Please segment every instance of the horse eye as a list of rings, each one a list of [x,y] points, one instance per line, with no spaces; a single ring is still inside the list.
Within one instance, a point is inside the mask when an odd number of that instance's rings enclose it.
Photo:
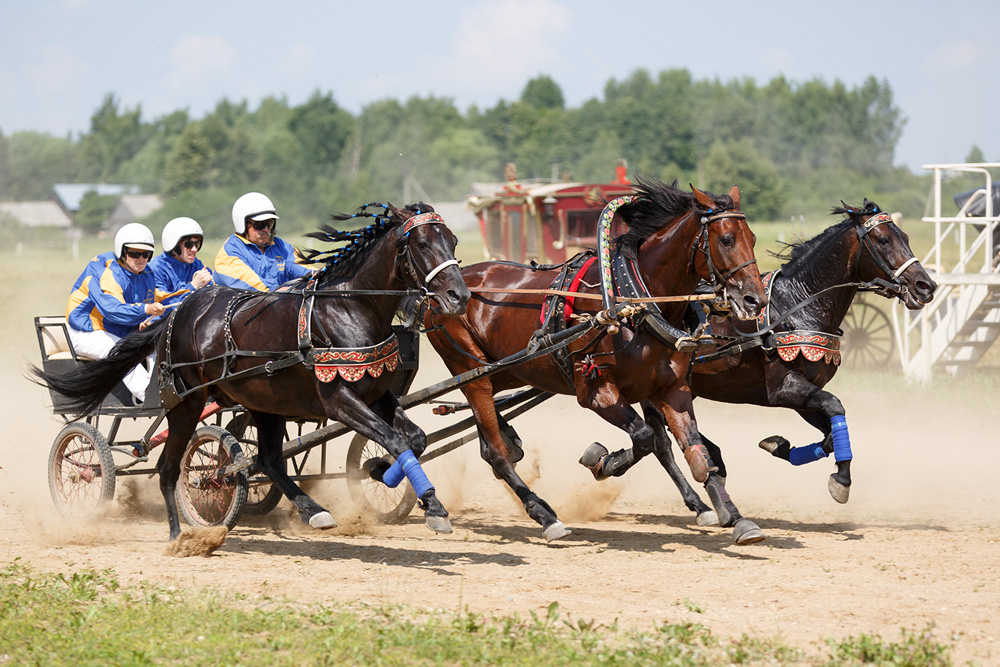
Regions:
[[[879,239],[879,244],[883,246],[887,246],[891,243],[890,239],[884,237]]]
[[[417,247],[422,250],[427,249],[428,245],[425,241],[421,240],[417,242]]]
[[[720,244],[725,247],[729,247],[733,246],[734,242],[731,236],[721,236],[720,239]]]

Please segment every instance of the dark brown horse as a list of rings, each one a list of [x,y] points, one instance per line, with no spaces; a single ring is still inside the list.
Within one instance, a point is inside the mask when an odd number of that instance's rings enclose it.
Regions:
[[[608,465],[598,476],[618,475],[643,456],[654,452],[662,462],[671,443],[631,407],[645,400],[661,415],[682,448],[696,478],[705,483],[712,498],[725,507],[738,542],[755,542],[760,529],[740,516],[719,480],[698,434],[687,379],[691,350],[680,351],[661,335],[665,327],[680,328],[687,304],[675,302],[634,315],[616,333],[596,332],[578,340],[569,347],[568,362],[561,367],[556,355],[545,356],[462,386],[479,426],[482,456],[517,495],[529,516],[539,523],[547,540],[560,538],[569,532],[546,502],[533,493],[515,471],[514,463],[522,456],[518,435],[495,411],[494,394],[527,384],[548,392],[575,395],[580,405],[590,409],[631,436],[632,449],[620,453],[619,469]],[[754,239],[740,210],[739,190],[734,186],[728,196],[716,196],[693,189],[691,194],[660,182],[639,182],[634,199],[617,210],[630,230],[616,241],[616,258],[632,272],[627,280],[643,285],[653,297],[692,294],[701,279],[710,281],[739,317],[754,318],[767,301],[753,254]],[[551,285],[558,272],[503,262],[483,262],[462,270],[473,296],[463,317],[447,319],[431,313],[424,322],[433,326],[427,337],[455,375],[506,357],[527,347],[539,325],[545,290]],[[600,278],[596,262],[580,276],[578,293],[595,294]],[[576,314],[590,317],[601,311],[601,301],[575,298]]]
[[[769,437],[759,443],[761,448],[797,466],[834,454],[836,470],[829,479],[828,490],[837,503],[848,502],[852,454],[843,403],[823,387],[834,377],[840,362],[839,342],[840,326],[860,285],[873,285],[882,296],[898,298],[910,310],[922,309],[933,297],[936,285],[911,252],[908,236],[874,203],[865,199],[861,206],[834,207],[832,211],[846,218],[807,241],[790,245],[779,257],[786,260],[779,270],[764,276],[768,289],[769,306],[755,325],[726,318],[712,320],[710,332],[722,348],[702,348],[693,363],[690,384],[693,395],[723,402],[790,408],[822,433],[822,440],[812,445],[794,447],[782,436]],[[689,508],[699,513],[708,509],[684,478],[676,464],[669,469]],[[723,477],[726,471],[719,448],[701,435]]]
[[[332,251],[304,251],[307,260],[320,268],[313,279],[294,284],[286,291],[255,293],[220,287],[199,289],[159,325],[123,339],[108,359],[91,362],[67,376],[47,375],[35,368],[36,375],[51,388],[75,400],[80,413],[90,412],[130,368],[156,348],[170,433],[158,463],[161,490],[166,501],[171,540],[180,534],[175,494],[181,459],[209,395],[228,405],[238,404],[249,410],[259,430],[259,467],[296,506],[303,522],[316,529],[336,526],[331,515],[302,491],[286,474],[282,454],[286,417],[339,421],[382,446],[397,458],[422,453],[427,444],[424,432],[408,418],[389,388],[398,362],[398,345],[391,327],[406,288],[424,291],[433,301],[431,309],[446,318],[464,313],[469,294],[453,255],[457,239],[431,207],[421,203],[400,210],[390,205],[369,204],[353,216],[333,216],[341,221],[353,217],[372,218],[374,223],[358,231],[340,232],[327,226],[310,237],[347,244]],[[429,527],[440,532],[451,532],[447,514],[418,465],[410,480],[418,491]]]

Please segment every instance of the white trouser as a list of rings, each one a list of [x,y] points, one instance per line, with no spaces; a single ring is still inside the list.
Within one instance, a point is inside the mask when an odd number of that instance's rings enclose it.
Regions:
[[[120,338],[103,330],[96,330],[89,332],[80,331],[71,327],[67,327],[71,343],[78,356],[93,359],[99,359],[107,357],[115,344]],[[148,366],[141,363],[135,366],[123,379],[124,384],[140,403],[144,400],[145,392],[150,382],[153,359],[151,354]]]

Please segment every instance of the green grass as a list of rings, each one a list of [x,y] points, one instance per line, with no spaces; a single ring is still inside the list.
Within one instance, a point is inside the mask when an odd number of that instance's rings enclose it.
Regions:
[[[82,570],[71,575],[38,573],[15,561],[0,571],[0,664],[68,666],[89,665],[340,665],[672,665],[677,666],[740,665],[909,665],[914,667],[950,665],[949,649],[935,642],[931,632],[903,633],[900,641],[887,641],[874,634],[827,641],[828,653],[810,655],[779,641],[746,637],[720,639],[700,624],[660,624],[646,631],[599,625],[569,617],[553,602],[543,615],[487,617],[464,610],[430,612],[394,606],[305,605],[290,601],[245,598],[216,590],[183,590],[147,584],[121,585],[111,571]]]

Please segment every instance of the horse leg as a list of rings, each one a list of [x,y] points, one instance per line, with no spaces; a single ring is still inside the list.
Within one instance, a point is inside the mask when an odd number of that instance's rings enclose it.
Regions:
[[[159,473],[159,485],[166,504],[170,540],[178,539],[181,531],[176,496],[176,486],[180,476],[181,463],[184,453],[198,422],[204,403],[204,396],[199,395],[189,397],[167,412],[168,434],[161,454],[157,461],[156,467]]]
[[[434,531],[440,533],[452,533],[452,528],[448,513],[436,495],[436,491],[427,478],[418,461],[428,445],[425,432],[407,416],[395,395],[388,391],[371,406],[374,412],[382,417],[388,424],[391,420],[393,431],[403,438],[402,451],[393,454],[399,463],[400,473],[408,478],[418,496],[418,503],[425,515],[425,524]],[[412,461],[407,453],[412,454]]]
[[[252,416],[258,428],[258,467],[272,482],[296,507],[303,523],[315,529],[325,529],[338,526],[331,514],[311,498],[292,480],[283,464],[282,448],[285,435],[286,417],[252,410]]]
[[[626,402],[613,382],[599,377],[587,379],[584,373],[577,371],[574,375],[578,404],[595,412],[609,423],[625,431],[632,441],[632,447],[610,453],[601,443],[595,442],[589,446],[579,460],[580,464],[590,469],[596,480],[603,480],[613,476],[622,476],[640,460],[654,451],[656,438],[653,428]]]
[[[704,503],[688,482],[676,462],[673,455],[670,438],[666,431],[666,422],[661,412],[647,401],[643,401],[641,405],[643,410],[644,420],[652,429],[655,437],[654,454],[677,487],[687,508],[696,513],[696,523],[700,526],[720,525],[717,513]]]
[[[793,408],[806,421],[823,433],[824,439],[811,445],[792,447],[788,440],[778,435],[764,439],[758,444],[761,448],[775,456],[796,465],[801,465],[826,457],[831,453],[835,454],[836,470],[828,479],[828,491],[835,501],[842,504],[848,502],[851,482],[850,467],[852,455],[844,408],[840,400],[832,394],[816,386],[797,373],[788,373],[778,390],[768,397],[772,406]]]
[[[549,542],[569,535],[571,531],[560,521],[552,507],[534,493],[517,473],[511,459],[511,452],[504,437],[500,418],[496,410],[492,384],[488,377],[466,384],[462,390],[469,403],[476,421],[480,439],[480,450],[482,458],[490,465],[496,478],[505,482],[522,504],[527,514],[543,528],[542,535]]]
[[[666,400],[660,402],[657,406],[663,414],[670,429],[683,453],[696,480],[703,484],[716,511],[721,527],[733,527],[733,538],[735,543],[739,545],[751,544],[765,539],[765,535],[755,522],[742,516],[731,499],[700,435],[694,418],[692,401],[690,391],[686,387],[672,391]]]

